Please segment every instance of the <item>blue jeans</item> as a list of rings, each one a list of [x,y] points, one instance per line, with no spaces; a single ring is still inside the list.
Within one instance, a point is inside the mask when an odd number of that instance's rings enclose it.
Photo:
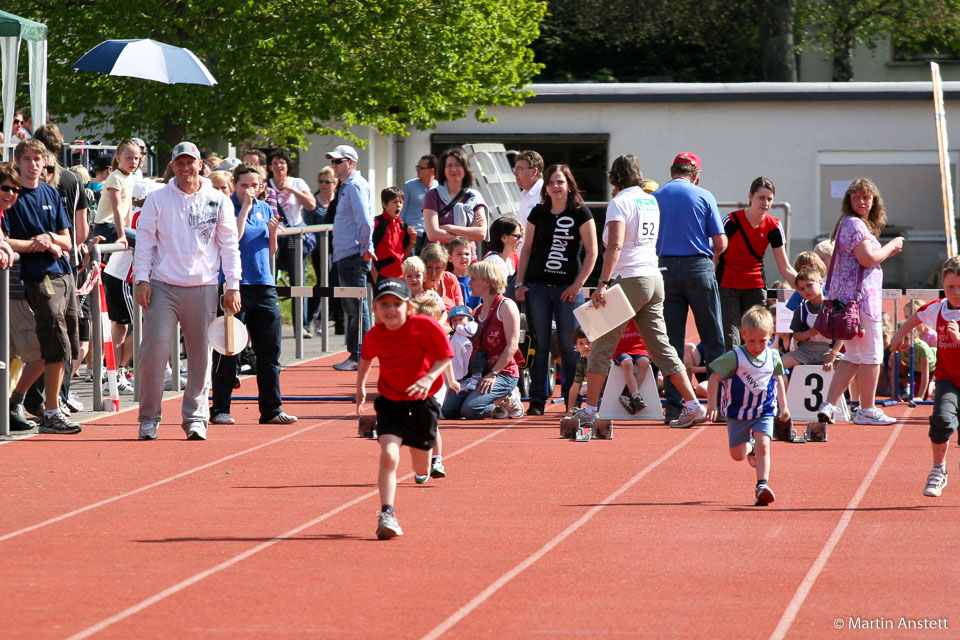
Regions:
[[[678,354],[684,354],[685,331],[689,307],[692,312],[704,351],[705,362],[709,363],[724,353],[724,340],[721,327],[721,310],[713,260],[705,256],[660,256],[659,263],[664,283],[664,317],[669,341]],[[676,387],[668,380],[664,380],[666,402],[675,406],[682,406],[682,397]]]
[[[345,316],[345,336],[347,349],[353,361],[359,361],[359,345],[358,328],[362,326],[363,336],[369,330],[370,320],[367,300],[365,295],[361,302],[356,298],[342,298],[341,302]],[[363,261],[360,254],[355,254],[335,262],[339,286],[344,287],[366,287],[367,281],[367,274],[370,268],[369,262]]]
[[[510,394],[517,385],[519,379],[503,373],[499,373],[490,392],[485,394],[476,389],[468,392],[461,392],[457,394],[447,393],[441,412],[443,419],[478,419],[489,418],[494,408],[494,401]]]
[[[575,300],[568,302],[561,301],[561,295],[567,287],[533,283],[529,283],[526,295],[526,311],[528,327],[532,330],[535,338],[536,353],[531,371],[531,385],[529,393],[531,405],[544,405],[551,392],[547,387],[548,373],[551,356],[551,320],[555,321],[557,330],[558,346],[561,355],[563,376],[562,389],[562,397],[567,398],[569,389],[572,384],[579,356],[573,343],[573,333],[577,323],[572,311],[584,302],[583,292],[579,292]]]

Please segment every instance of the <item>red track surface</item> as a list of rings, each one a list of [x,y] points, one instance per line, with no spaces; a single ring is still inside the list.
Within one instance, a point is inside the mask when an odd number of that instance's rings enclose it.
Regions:
[[[448,477],[417,486],[404,455],[396,509],[406,535],[387,543],[375,540],[377,444],[357,438],[351,403],[286,404],[302,421],[290,426],[257,426],[255,403],[235,404],[236,426],[212,426],[208,442],[187,442],[177,425],[179,400],[167,402],[158,442],[137,442],[134,412],[90,422],[79,437],[38,436],[0,446],[4,484],[0,526],[1,637],[6,638],[557,638],[654,637],[734,638],[959,637],[960,615],[954,592],[960,576],[955,549],[960,487],[952,483],[938,500],[921,494],[931,464],[925,407],[889,411],[906,419],[893,428],[835,425],[826,444],[774,444],[771,484],[778,500],[768,508],[753,508],[753,470],[729,459],[722,425],[677,432],[655,423],[617,424],[614,440],[577,443],[558,439],[558,404],[546,416],[518,421],[442,422]],[[351,394],[355,375],[331,372],[332,357],[283,370],[286,394]],[[901,618],[947,619],[948,629],[897,630]],[[881,631],[846,628],[859,617],[861,624],[892,621],[893,627]],[[952,443],[947,465],[956,478],[957,447]],[[239,393],[256,393],[252,378]]]

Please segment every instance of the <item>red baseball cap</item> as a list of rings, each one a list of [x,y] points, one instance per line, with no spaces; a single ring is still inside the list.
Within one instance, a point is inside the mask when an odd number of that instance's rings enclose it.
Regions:
[[[690,152],[682,152],[674,158],[673,164],[693,164],[698,171],[701,169],[701,162],[699,157],[697,154]]]

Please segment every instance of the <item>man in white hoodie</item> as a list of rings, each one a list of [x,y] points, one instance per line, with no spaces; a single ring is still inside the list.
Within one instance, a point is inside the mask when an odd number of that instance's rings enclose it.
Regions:
[[[189,440],[205,440],[209,421],[208,390],[210,355],[208,344],[208,325],[216,317],[218,273],[221,263],[225,279],[223,305],[235,313],[240,311],[239,285],[241,270],[236,219],[230,198],[200,178],[202,162],[199,150],[192,142],[181,142],[173,148],[171,167],[176,175],[163,189],[150,194],[143,206],[139,220],[137,249],[134,258],[135,297],[144,310],[144,331],[137,364],[140,389],[139,439],[156,440],[161,414],[164,370],[178,321],[182,328],[188,361],[187,383],[182,402],[182,427]]]

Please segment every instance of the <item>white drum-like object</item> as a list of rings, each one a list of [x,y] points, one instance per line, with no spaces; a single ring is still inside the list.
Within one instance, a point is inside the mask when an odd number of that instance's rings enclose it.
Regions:
[[[213,320],[208,327],[208,341],[213,348],[220,353],[226,355],[236,355],[246,347],[248,339],[248,334],[244,323],[231,314],[230,316],[220,316]],[[233,333],[233,345],[226,345],[226,321],[228,318],[232,321]]]

